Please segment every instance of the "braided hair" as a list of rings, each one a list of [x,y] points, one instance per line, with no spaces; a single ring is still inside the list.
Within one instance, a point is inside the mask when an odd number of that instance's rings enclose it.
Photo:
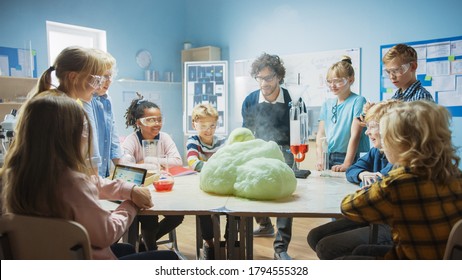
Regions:
[[[135,132],[138,128],[136,122],[139,119],[143,117],[145,109],[154,108],[160,109],[158,105],[148,100],[144,99],[144,97],[137,92],[137,98],[133,99],[124,116],[126,120],[125,124],[127,128],[130,126],[134,127]]]

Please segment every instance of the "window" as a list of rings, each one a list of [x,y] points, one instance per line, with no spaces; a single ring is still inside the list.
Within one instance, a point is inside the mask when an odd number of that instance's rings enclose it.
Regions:
[[[48,44],[48,62],[50,67],[59,53],[65,48],[69,46],[78,45],[78,46],[96,48],[105,51],[107,50],[106,39],[106,31],[102,30],[72,25],[49,21],[46,21],[47,36]]]

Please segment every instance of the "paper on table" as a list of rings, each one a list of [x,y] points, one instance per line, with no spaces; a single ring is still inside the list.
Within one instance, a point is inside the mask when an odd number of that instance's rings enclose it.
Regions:
[[[175,177],[182,176],[192,174],[198,173],[197,172],[188,168],[181,166],[172,166],[170,167],[169,168],[169,173],[171,174]]]

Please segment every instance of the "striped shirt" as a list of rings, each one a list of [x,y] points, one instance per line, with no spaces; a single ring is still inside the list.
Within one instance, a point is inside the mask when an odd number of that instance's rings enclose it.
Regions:
[[[187,143],[187,156],[188,166],[192,169],[196,171],[200,172],[205,162],[220,148],[225,144],[225,138],[218,138],[215,134],[213,137],[213,142],[211,146],[202,143],[198,135],[194,135],[189,137]]]
[[[412,85],[403,92],[401,89],[398,89],[391,98],[391,99],[402,100],[402,101],[407,102],[419,100],[423,100],[434,101],[434,100],[431,94],[422,86],[420,81],[416,80]]]
[[[359,191],[344,198],[341,205],[342,212],[348,219],[358,222],[381,223],[391,225],[394,247],[385,255],[385,259],[443,259],[445,248],[449,234],[453,225],[462,218],[462,175],[452,179],[446,186],[434,181],[428,181],[413,174],[403,166],[389,172],[389,176],[374,184],[369,189]]]

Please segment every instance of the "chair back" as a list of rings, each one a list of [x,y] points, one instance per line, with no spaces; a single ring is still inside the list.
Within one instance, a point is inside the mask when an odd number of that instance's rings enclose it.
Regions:
[[[5,214],[0,217],[0,234],[1,246],[0,255],[1,259],[52,260],[62,260],[91,259],[91,247],[86,229],[81,225],[73,221],[61,219],[30,216],[26,216],[11,214]]]
[[[450,233],[446,247],[445,252],[444,259],[447,260],[462,260],[462,219],[455,223]]]

